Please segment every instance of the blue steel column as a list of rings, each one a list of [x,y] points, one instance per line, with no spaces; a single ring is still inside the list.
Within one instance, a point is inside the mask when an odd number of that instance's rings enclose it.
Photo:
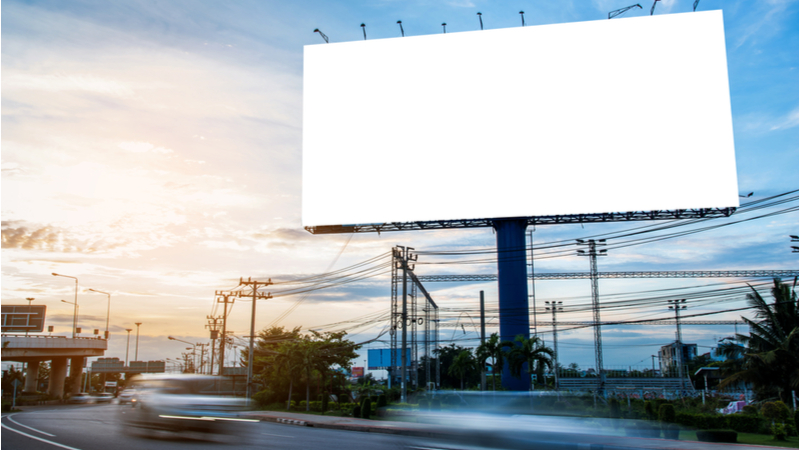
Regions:
[[[530,336],[526,256],[525,245],[526,247],[525,232],[528,222],[523,219],[493,220],[493,226],[496,232],[498,261],[498,288],[499,298],[500,336],[501,340],[513,341],[517,335],[523,335],[526,339]],[[530,380],[526,379],[526,367],[520,379],[512,376],[507,362],[503,366],[502,385],[505,389],[519,391],[529,390]]]

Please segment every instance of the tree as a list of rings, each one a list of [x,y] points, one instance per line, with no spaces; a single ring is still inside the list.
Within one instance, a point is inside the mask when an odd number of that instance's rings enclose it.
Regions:
[[[473,356],[471,351],[467,349],[457,355],[448,369],[448,374],[454,376],[459,376],[461,383],[461,390],[464,390],[464,374],[475,370],[477,363]]]
[[[476,352],[479,363],[483,365],[488,358],[492,360],[491,364],[493,376],[492,377],[492,384],[493,390],[496,390],[496,383],[495,379],[497,374],[501,373],[504,364],[506,353],[505,348],[514,346],[514,343],[510,341],[501,341],[497,333],[493,333],[490,338],[478,347]]]
[[[783,284],[776,278],[773,283],[772,293],[774,300],[774,304],[769,305],[751,285],[752,293],[747,295],[747,302],[755,311],[756,321],[741,317],[750,327],[750,335],[736,334],[737,340],[745,345],[744,355],[740,362],[724,365],[729,375],[719,384],[721,388],[736,382],[743,381],[752,383],[757,396],[762,399],[778,396],[785,402],[790,400],[791,390],[798,390],[798,316],[797,293],[791,290],[788,284]],[[728,352],[733,353],[734,348],[725,348]]]
[[[534,367],[546,367],[553,369],[553,362],[554,354],[553,350],[545,346],[541,340],[536,336],[527,339],[522,335],[518,335],[514,341],[520,344],[511,348],[509,361],[509,365],[512,375],[519,378],[523,369],[526,368],[531,387],[533,382],[530,376],[533,373]]]
[[[437,361],[440,366],[441,388],[449,388],[456,389],[460,383],[457,373],[450,374],[450,367],[457,356],[465,350],[469,350],[468,348],[459,346],[451,343],[449,346],[443,346],[433,350],[433,354],[437,356],[431,360],[431,375],[435,376]],[[480,380],[480,371],[465,372],[464,379],[465,385],[476,385]],[[423,357],[419,373],[421,380],[425,378],[425,357]]]

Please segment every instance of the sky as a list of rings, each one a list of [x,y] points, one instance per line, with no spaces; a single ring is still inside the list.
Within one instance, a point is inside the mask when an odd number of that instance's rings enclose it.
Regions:
[[[179,358],[187,345],[166,339],[168,335],[194,343],[209,342],[206,317],[220,315],[214,292],[236,288],[241,277],[278,282],[341,270],[369,260],[370,278],[291,296],[278,284],[264,290],[285,295],[257,302],[256,329],[275,324],[293,328],[348,331],[355,342],[376,340],[363,349],[388,347],[385,316],[390,306],[389,252],[394,245],[413,246],[420,254],[416,274],[496,274],[491,256],[441,256],[425,252],[494,249],[492,229],[454,230],[345,235],[312,235],[301,227],[303,46],[324,44],[317,27],[335,43],[362,40],[362,22],[370,39],[398,38],[401,19],[407,36],[440,33],[444,21],[449,33],[479,30],[478,11],[487,29],[520,27],[520,9],[528,26],[607,19],[608,12],[631,3],[607,0],[511,3],[473,0],[410,2],[389,1],[214,2],[194,1],[6,1],[2,3],[2,153],[2,303],[47,305],[46,325],[54,325],[54,335],[70,336],[73,308],[59,300],[74,300],[75,281],[51,273],[78,277],[79,327],[104,331],[108,298],[89,289],[111,293],[109,357],[125,358],[127,328],[134,329],[129,352],[133,360],[136,325],[139,321],[139,360]],[[625,246],[627,230],[661,223],[561,225],[535,227],[536,272],[588,271],[587,259],[574,256],[575,246],[555,255],[551,244],[609,233],[609,256],[599,260],[599,271],[798,269],[798,258],[790,249],[789,234],[798,234],[797,192],[779,197],[780,205],[764,199],[798,190],[798,1],[700,0],[697,11],[723,9],[738,180],[742,208],[730,218],[679,227],[676,231],[725,224],[702,232]],[[604,311],[604,320],[670,317],[666,300],[701,291],[719,294],[723,288],[736,289],[723,297],[690,296],[688,313],[718,312],[743,306],[749,279],[600,279],[600,303],[642,298],[644,305]],[[441,342],[475,347],[478,293],[485,290],[488,305],[497,305],[495,283],[431,283],[425,286],[445,312]],[[673,327],[622,325],[603,327],[605,361],[608,367],[648,366],[660,346],[675,340]],[[536,301],[541,310],[544,301],[563,301],[565,310],[558,320],[589,320],[589,280],[536,282]],[[559,331],[559,362],[591,367],[594,361],[591,330]],[[717,338],[733,334],[734,326],[683,326],[683,339],[707,351]],[[241,346],[249,332],[250,302],[236,300],[227,322]],[[659,0],[653,14],[690,13],[693,0]],[[747,311],[704,315],[708,320],[734,320]],[[650,2],[615,19],[649,15]],[[661,173],[653,175],[681,184],[681,174]],[[652,90],[671,83],[653,73]],[[551,342],[551,328],[540,325],[543,339]],[[489,314],[489,333],[498,322]],[[644,236],[657,237],[668,231],[655,231]],[[386,200],[397,197],[387,186]],[[590,189],[590,180],[575,180]]]

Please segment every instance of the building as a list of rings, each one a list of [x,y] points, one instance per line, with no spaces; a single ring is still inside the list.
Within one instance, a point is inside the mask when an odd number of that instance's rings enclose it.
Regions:
[[[673,377],[678,376],[678,368],[679,356],[678,349],[682,348],[682,360],[684,367],[690,361],[697,357],[697,344],[689,344],[674,342],[660,348],[659,353],[659,363],[662,376],[666,376]]]

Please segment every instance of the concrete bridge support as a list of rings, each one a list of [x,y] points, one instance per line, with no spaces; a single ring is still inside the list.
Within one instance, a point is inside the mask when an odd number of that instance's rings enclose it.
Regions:
[[[64,386],[67,370],[67,357],[61,357],[51,359],[51,370],[49,382],[48,392],[52,397],[62,398],[64,394]]]
[[[82,382],[82,375],[84,366],[86,359],[85,357],[71,357],[70,360],[70,375],[71,383],[69,389],[70,395],[74,395],[81,392]]]
[[[40,361],[32,361],[27,363],[27,367],[25,379],[25,383],[23,391],[25,393],[35,393],[37,390],[37,386],[39,367]]]

